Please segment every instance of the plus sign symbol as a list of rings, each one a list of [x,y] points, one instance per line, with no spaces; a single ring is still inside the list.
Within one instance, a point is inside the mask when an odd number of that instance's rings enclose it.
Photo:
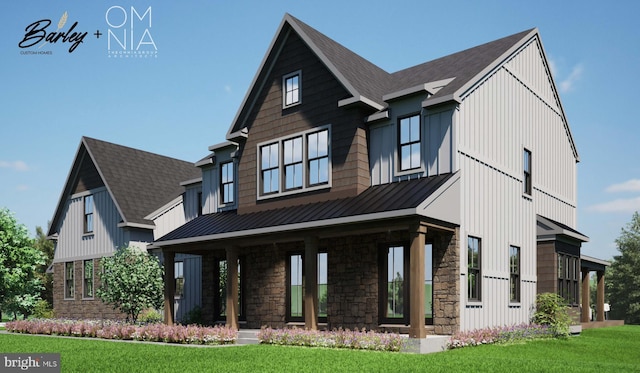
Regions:
[[[102,34],[103,35],[99,30],[98,30],[92,35],[95,35],[98,40]]]

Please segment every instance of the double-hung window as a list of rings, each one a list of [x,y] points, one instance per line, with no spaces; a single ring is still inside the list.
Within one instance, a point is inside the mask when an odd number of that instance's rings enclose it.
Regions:
[[[510,279],[510,301],[515,303],[520,302],[520,248],[515,246],[509,246],[509,257]]]
[[[294,193],[311,189],[323,188],[330,183],[330,137],[328,127],[319,130],[307,131],[269,143],[262,145],[258,145],[260,163],[258,191],[260,196],[265,196]]]
[[[301,71],[296,71],[296,72],[288,74],[283,77],[283,108],[290,107],[301,103]]]
[[[65,299],[73,299],[75,295],[74,290],[74,262],[65,262]]]
[[[399,146],[400,170],[402,171],[420,168],[421,162],[421,142],[420,119],[419,115],[412,116],[399,119]]]
[[[92,233],[94,228],[93,224],[94,220],[94,215],[93,217],[94,209],[94,202],[93,195],[88,195],[84,197],[84,233]]]
[[[481,301],[481,243],[480,238],[468,236],[468,263],[467,267],[468,277],[468,300],[473,301]]]
[[[234,202],[234,171],[233,162],[227,162],[222,164],[221,165],[221,189],[221,204],[229,204]]]
[[[94,274],[94,263],[92,258],[88,260],[84,260],[83,271],[83,298],[94,298],[94,288],[93,284]]]

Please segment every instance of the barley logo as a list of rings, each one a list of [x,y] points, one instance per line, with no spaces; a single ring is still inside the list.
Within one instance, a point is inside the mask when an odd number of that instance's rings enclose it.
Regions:
[[[68,50],[70,54],[83,42],[88,32],[82,32],[74,31],[78,24],[76,20],[67,31],[61,31],[66,24],[68,19],[68,14],[65,10],[57,25],[57,30],[52,32],[47,32],[47,28],[51,25],[52,21],[49,19],[43,19],[32,23],[25,28],[25,34],[23,40],[18,43],[19,48],[29,48],[40,43],[38,50],[48,43],[55,44],[59,42],[64,43],[70,43],[71,45]],[[28,55],[33,53],[24,53]]]

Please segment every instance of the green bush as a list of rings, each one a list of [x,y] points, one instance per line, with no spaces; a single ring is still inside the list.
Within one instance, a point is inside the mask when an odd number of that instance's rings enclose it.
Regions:
[[[51,305],[45,300],[40,300],[36,302],[32,316],[35,318],[42,319],[49,319],[54,318],[54,312]]]
[[[536,311],[533,317],[532,322],[537,324],[548,325],[555,336],[560,337],[565,337],[569,336],[570,332],[571,319],[567,307],[563,298],[554,293],[542,293],[537,295],[536,300]]]
[[[138,322],[144,324],[149,324],[162,322],[163,318],[163,315],[157,310],[153,308],[149,308],[147,309],[142,311],[138,318]]]
[[[181,324],[186,325],[194,324],[201,325],[202,323],[202,311],[201,306],[197,305],[189,311],[181,320]]]

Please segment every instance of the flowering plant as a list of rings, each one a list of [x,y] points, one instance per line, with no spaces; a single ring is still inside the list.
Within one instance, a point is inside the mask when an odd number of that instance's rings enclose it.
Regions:
[[[457,332],[451,337],[447,343],[447,348],[451,349],[484,344],[503,343],[540,338],[548,338],[553,337],[553,333],[546,325],[530,324],[521,324],[517,325],[507,326],[493,328],[479,329],[468,331]]]
[[[392,333],[379,333],[372,331],[367,331],[363,328],[362,330],[336,329],[329,331],[308,330],[297,328],[274,329],[269,327],[263,327],[258,334],[258,338],[261,343],[268,344],[286,345],[316,347],[339,348],[385,351],[400,351],[403,346],[406,339],[398,334]]]

